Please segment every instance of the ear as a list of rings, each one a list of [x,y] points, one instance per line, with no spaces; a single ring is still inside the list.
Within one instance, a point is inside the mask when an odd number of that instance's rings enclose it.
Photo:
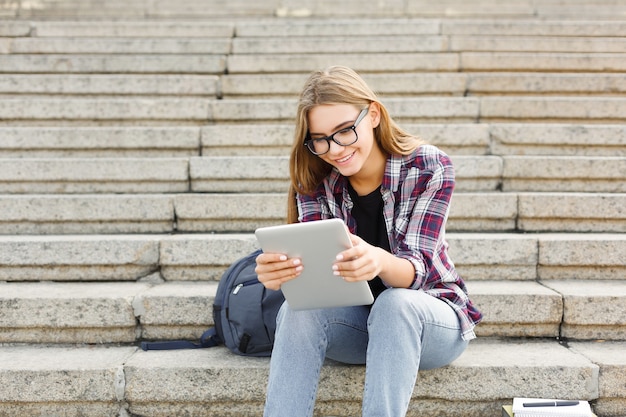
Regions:
[[[380,105],[378,102],[372,102],[370,105],[368,113],[372,127],[372,128],[376,128],[380,123],[381,116]]]

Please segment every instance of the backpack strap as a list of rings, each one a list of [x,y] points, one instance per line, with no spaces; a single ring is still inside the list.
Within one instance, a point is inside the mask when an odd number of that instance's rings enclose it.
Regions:
[[[157,342],[141,342],[141,349],[145,351],[152,350],[164,350],[187,349],[207,348],[217,346],[221,343],[214,326],[203,333],[198,344],[196,343],[184,340]]]

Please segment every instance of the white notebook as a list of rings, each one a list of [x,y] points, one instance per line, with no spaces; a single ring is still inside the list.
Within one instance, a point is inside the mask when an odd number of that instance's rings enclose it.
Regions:
[[[586,401],[578,400],[578,404],[574,405],[562,405],[558,406],[554,405],[546,406],[529,406],[529,404],[537,405],[539,403],[546,403],[563,404],[563,402],[570,402],[570,400],[547,399],[539,398],[514,398],[513,403],[513,413],[515,417],[589,417],[593,416],[589,403]]]

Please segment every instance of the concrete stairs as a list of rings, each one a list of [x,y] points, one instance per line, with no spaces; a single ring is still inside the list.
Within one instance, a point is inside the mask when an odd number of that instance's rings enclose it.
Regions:
[[[409,416],[493,416],[515,396],[587,399],[600,417],[626,417],[626,6],[619,0],[478,1],[418,1],[340,2],[287,0],[175,2],[166,0],[89,2],[66,0],[28,2],[0,1],[0,301],[0,416],[260,416],[269,360],[237,357],[223,348],[192,351],[144,352],[136,347],[142,340],[196,339],[212,323],[211,306],[219,278],[230,263],[256,248],[255,227],[284,223],[288,156],[298,91],[310,70],[344,63],[361,72],[400,123],[450,153],[459,181],[447,225],[453,259],[485,317],[469,350],[449,367],[420,373]],[[323,370],[316,416],[359,416],[364,368],[330,363]]]

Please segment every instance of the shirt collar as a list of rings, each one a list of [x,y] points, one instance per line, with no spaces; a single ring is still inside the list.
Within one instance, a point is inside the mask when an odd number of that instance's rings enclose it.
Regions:
[[[390,190],[393,192],[397,191],[399,184],[399,180],[401,168],[403,160],[403,156],[399,155],[391,154],[387,159],[385,171],[383,178],[382,184],[382,188]]]

